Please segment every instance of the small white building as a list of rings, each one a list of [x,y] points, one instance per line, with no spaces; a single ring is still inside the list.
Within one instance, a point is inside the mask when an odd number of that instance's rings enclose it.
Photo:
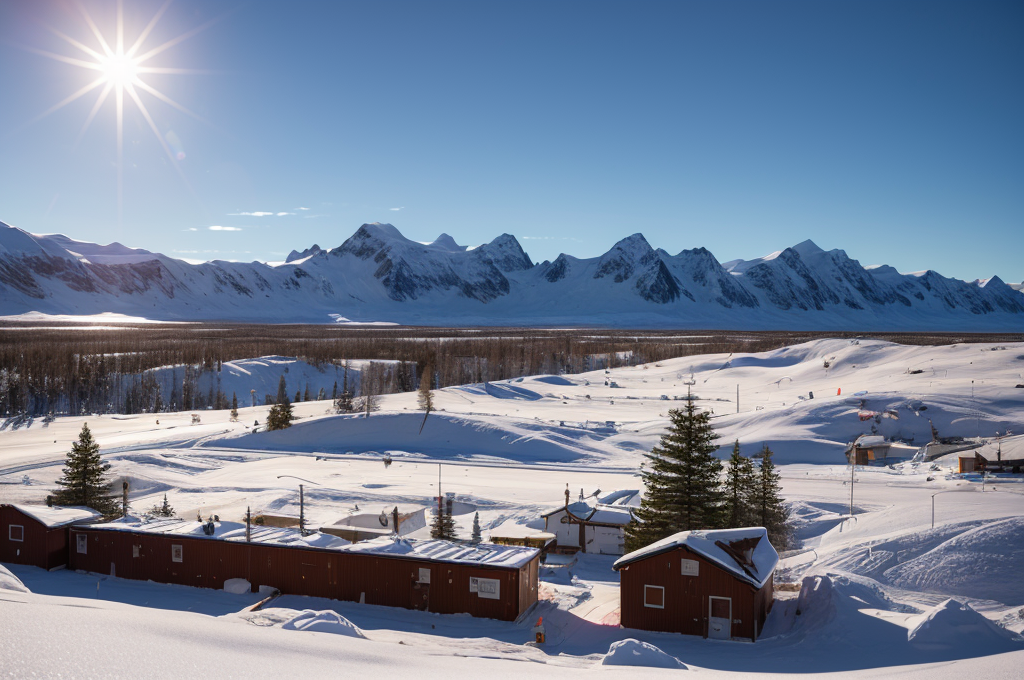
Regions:
[[[555,535],[557,548],[580,551],[586,553],[616,555],[624,555],[625,539],[625,527],[634,520],[633,511],[639,505],[640,493],[636,490],[615,491],[600,498],[583,498],[573,503],[568,503],[543,515],[545,522],[545,531]]]

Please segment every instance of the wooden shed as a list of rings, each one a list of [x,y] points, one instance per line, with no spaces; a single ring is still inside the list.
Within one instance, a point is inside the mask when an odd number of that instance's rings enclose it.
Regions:
[[[847,448],[847,461],[857,465],[869,465],[884,462],[887,458],[892,444],[879,435],[862,435]]]
[[[90,508],[68,507],[50,507],[43,505],[0,505],[0,563],[6,563],[30,565],[49,570],[66,566],[68,561],[67,527],[71,524],[96,521],[101,515]]]
[[[986,458],[976,453],[970,456],[958,456],[958,473],[964,473],[982,472],[986,471],[988,462]]]
[[[385,537],[353,544],[326,534],[301,535],[298,530],[252,526],[248,541],[244,525],[226,522],[206,523],[173,519],[144,522],[116,523],[71,528],[70,567],[125,578],[220,589],[229,578],[245,578],[255,591],[260,585],[273,587],[286,593],[445,613],[466,613],[479,617],[514,620],[536,603],[540,552],[533,548]]]
[[[652,631],[673,632],[719,639],[757,639],[774,601],[773,574],[778,561],[778,554],[769,542],[764,527],[681,532],[619,558],[612,567],[620,573],[621,624],[625,627]]]

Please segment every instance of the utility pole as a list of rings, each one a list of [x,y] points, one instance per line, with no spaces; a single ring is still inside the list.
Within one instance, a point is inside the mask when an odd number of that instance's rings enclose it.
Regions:
[[[855,476],[854,476],[856,464],[856,460],[854,457],[851,461],[850,499],[850,512],[851,518],[854,514],[854,486]]]
[[[246,526],[245,539],[247,543],[251,541],[251,516],[250,507],[247,506],[246,519]]]
[[[302,536],[306,536],[306,524],[304,516],[304,485],[300,483],[299,487],[300,493],[300,533]]]
[[[129,482],[124,478],[122,486],[123,493],[122,500],[122,517],[127,517],[128,504]]]
[[[438,515],[439,517],[443,516],[443,497],[441,489],[441,465],[439,462],[438,467],[438,485],[437,489],[438,497]]]

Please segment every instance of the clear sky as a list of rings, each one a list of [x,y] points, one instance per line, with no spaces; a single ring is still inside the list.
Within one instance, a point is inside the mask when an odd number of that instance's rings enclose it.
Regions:
[[[197,116],[190,116],[138,85],[134,87],[163,143],[125,90],[120,206],[115,86],[81,133],[108,80],[132,83],[131,64],[95,70],[45,56],[40,51],[92,63],[98,60],[71,41],[105,55],[76,2],[0,0],[0,220],[36,233],[62,232],[81,240],[124,243],[191,259],[280,260],[292,248],[339,246],[362,222],[391,222],[412,239],[430,241],[443,231],[470,245],[512,232],[537,262],[566,253],[589,258],[637,230],[669,253],[704,245],[721,260],[758,257],[810,238],[826,249],[841,247],[864,264],[889,263],[904,272],[930,268],[949,276],[1024,281],[1024,3],[1018,2],[335,2],[174,2],[166,8],[133,59],[183,34],[191,34],[138,64],[189,73],[136,72],[138,79]],[[124,7],[124,52],[128,50],[165,3],[129,2]],[[116,2],[84,2],[85,9],[116,55]],[[40,114],[97,80],[96,89],[39,119]]]

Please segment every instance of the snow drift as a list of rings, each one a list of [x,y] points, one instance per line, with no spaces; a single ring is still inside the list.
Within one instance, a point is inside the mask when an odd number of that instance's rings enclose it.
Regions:
[[[683,670],[688,670],[688,667],[677,658],[663,651],[654,645],[631,638],[613,642],[602,661],[602,665],[625,666],[636,666]]]

